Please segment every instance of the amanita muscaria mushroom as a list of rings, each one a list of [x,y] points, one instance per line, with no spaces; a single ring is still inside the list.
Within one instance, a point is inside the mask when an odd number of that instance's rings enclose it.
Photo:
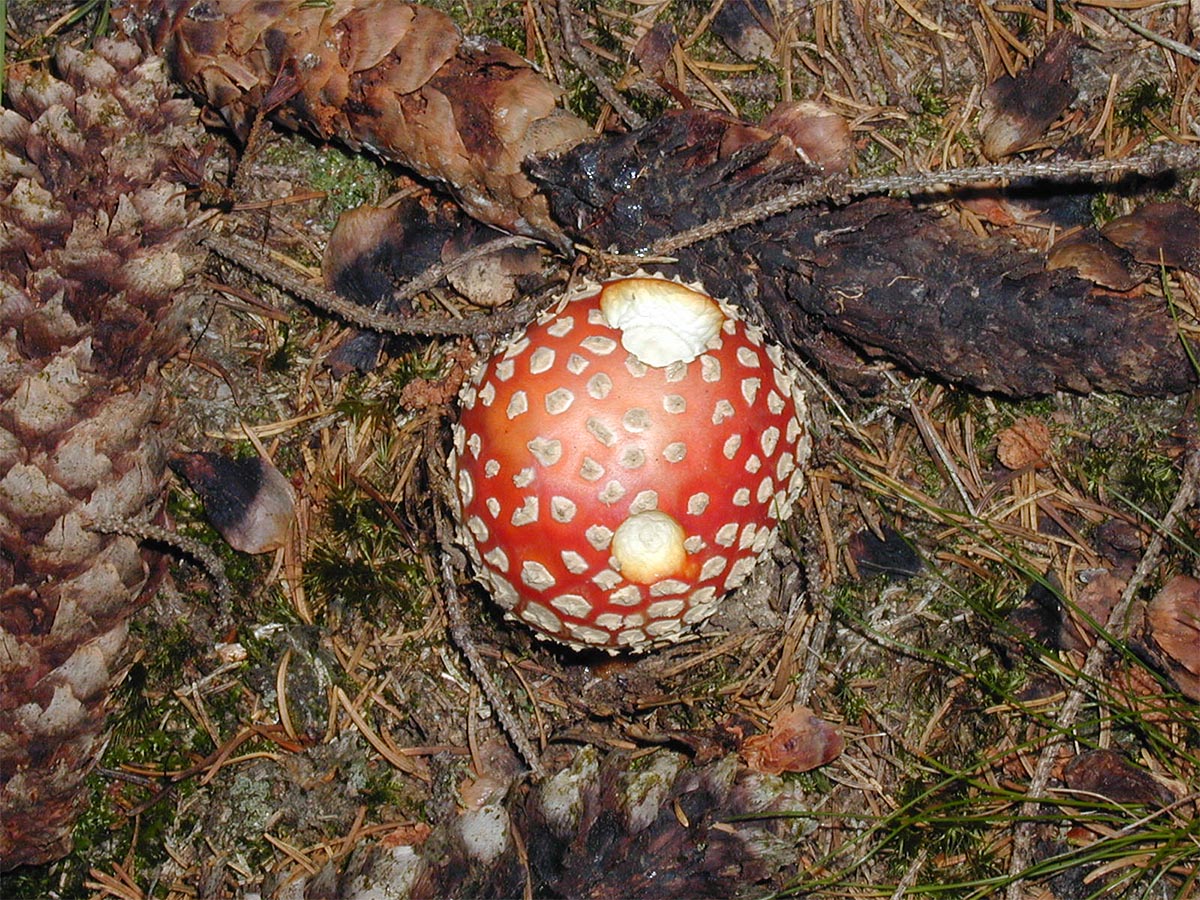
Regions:
[[[494,598],[509,612],[544,635],[575,647],[640,650],[676,640],[712,613],[722,597],[745,580],[799,493],[809,452],[804,399],[780,349],[766,342],[760,330],[739,319],[733,308],[681,283],[641,273],[578,290],[479,367],[464,390],[450,467],[458,485],[463,539]]]

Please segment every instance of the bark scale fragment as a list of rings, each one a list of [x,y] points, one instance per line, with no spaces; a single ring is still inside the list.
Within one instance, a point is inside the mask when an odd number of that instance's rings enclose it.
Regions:
[[[996,161],[1019,151],[1043,136],[1053,123],[1075,99],[1078,92],[1072,81],[1072,57],[1083,43],[1082,39],[1068,31],[1056,31],[1031,66],[1015,77],[1005,74],[988,86],[981,99],[983,110],[979,125],[984,156]]]

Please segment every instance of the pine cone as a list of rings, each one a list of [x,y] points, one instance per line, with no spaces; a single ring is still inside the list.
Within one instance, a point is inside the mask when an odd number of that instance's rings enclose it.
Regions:
[[[584,122],[556,106],[561,91],[516,54],[494,41],[464,37],[444,12],[396,0],[330,0],[329,4],[300,0],[130,0],[118,14],[130,29],[148,26],[153,48],[169,57],[179,80],[217,111],[241,138],[247,137],[258,112],[269,113],[286,127],[302,128],[324,140],[337,139],[356,150],[365,148],[448,186],[470,216],[505,229],[562,242],[562,233],[549,215],[546,201],[521,169],[525,159],[571,147],[592,134]]]
[[[632,764],[627,754],[613,753],[602,759],[594,747],[584,747],[571,764],[527,793],[513,792],[506,802],[466,809],[436,829],[417,851],[380,853],[357,884],[351,876],[340,895],[362,900],[369,896],[409,896],[417,898],[518,896],[532,877],[534,895],[609,900],[636,898],[727,898],[760,893],[767,883],[784,875],[795,860],[796,844],[807,825],[792,814],[811,805],[797,784],[747,769],[732,755],[698,767],[676,753],[660,752]]]
[[[102,749],[107,696],[124,665],[128,622],[149,582],[152,561],[131,538],[89,530],[104,518],[139,519],[154,511],[165,473],[164,441],[158,430],[164,392],[157,365],[176,345],[179,330],[167,314],[199,258],[181,242],[188,213],[177,169],[196,166],[202,135],[191,102],[173,99],[165,65],[130,43],[99,38],[94,51],[58,50],[57,75],[26,63],[9,69],[8,108],[0,110],[0,682],[0,869],[48,861],[70,850],[69,829],[84,800],[83,783]]]

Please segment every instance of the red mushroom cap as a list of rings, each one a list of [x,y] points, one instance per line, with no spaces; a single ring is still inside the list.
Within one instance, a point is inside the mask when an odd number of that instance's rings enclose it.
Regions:
[[[765,343],[759,330],[739,320],[732,308],[673,280],[641,274],[578,291],[481,366],[464,391],[450,467],[457,480],[464,540],[493,596],[504,608],[545,635],[575,647],[643,649],[675,640],[712,613],[719,599],[746,578],[800,491],[809,450],[803,398],[779,348]]]

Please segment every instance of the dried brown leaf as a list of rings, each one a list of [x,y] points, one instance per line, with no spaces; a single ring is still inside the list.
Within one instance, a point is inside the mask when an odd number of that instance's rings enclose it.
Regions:
[[[1106,572],[1091,577],[1076,596],[1074,609],[1069,612],[1064,609],[1064,619],[1060,625],[1059,645],[1065,649],[1081,649],[1092,644],[1091,635],[1095,632],[1091,622],[1104,626],[1126,587],[1126,581]]]
[[[274,551],[285,544],[296,518],[295,493],[290,483],[269,460],[258,456],[237,459],[211,452],[178,454],[170,460],[171,465],[203,499],[207,516],[229,544],[240,552],[256,554]]]
[[[1132,213],[1109,222],[1101,231],[1103,237],[1131,253],[1137,261],[1153,265],[1163,265],[1185,269],[1194,274],[1200,274],[1200,213],[1190,206],[1177,202],[1148,203]]]
[[[1161,652],[1164,664],[1183,693],[1200,702],[1200,580],[1187,576],[1177,576],[1169,582],[1147,606],[1146,621],[1150,639]]]
[[[1080,276],[1104,287],[1119,291],[1128,291],[1145,280],[1145,275],[1134,271],[1130,254],[1104,238],[1092,228],[1068,236],[1056,242],[1050,249],[1047,256],[1047,267],[1052,269],[1063,268],[1074,268]]]
[[[1048,425],[1034,417],[1023,417],[998,434],[997,458],[1007,469],[1018,470],[1029,467],[1042,468],[1048,464],[1046,457],[1052,441]]]
[[[750,768],[769,774],[780,774],[784,772],[804,772],[827,764],[840,755],[844,748],[844,740],[833,726],[816,716],[810,708],[795,705],[777,715],[766,733],[750,737],[742,745],[741,754]]]
[[[678,42],[678,37],[672,23],[660,22],[646,32],[634,47],[633,55],[645,75],[654,76],[661,74]]]
[[[1098,796],[1109,802],[1141,804],[1160,806],[1172,802],[1175,798],[1172,792],[1147,772],[1138,768],[1118,752],[1107,749],[1087,750],[1075,756],[1065,767],[1064,780],[1072,790]]]

